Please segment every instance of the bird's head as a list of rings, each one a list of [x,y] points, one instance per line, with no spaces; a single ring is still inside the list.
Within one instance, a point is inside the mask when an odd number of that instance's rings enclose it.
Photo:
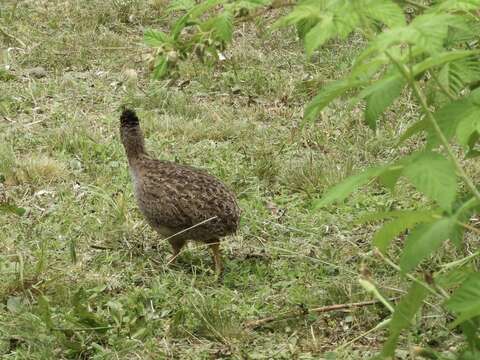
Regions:
[[[135,127],[139,125],[139,119],[136,114],[135,111],[127,108],[125,108],[122,112],[121,116],[120,117],[120,121],[121,127]]]

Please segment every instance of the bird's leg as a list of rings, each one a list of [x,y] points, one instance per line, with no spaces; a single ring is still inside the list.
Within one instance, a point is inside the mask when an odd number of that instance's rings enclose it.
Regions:
[[[223,266],[221,257],[220,246],[219,240],[215,240],[215,242],[214,243],[210,243],[209,246],[212,252],[212,256],[215,268],[215,269],[217,280],[221,281],[223,273]]]
[[[172,238],[168,240],[171,245],[173,250],[173,253],[168,262],[169,265],[175,262],[175,261],[184,245],[186,241],[182,239],[178,239]]]

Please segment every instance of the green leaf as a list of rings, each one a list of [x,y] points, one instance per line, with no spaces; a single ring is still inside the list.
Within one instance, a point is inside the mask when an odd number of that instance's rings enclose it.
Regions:
[[[427,295],[427,290],[422,286],[416,283],[413,283],[410,288],[406,296],[403,297],[400,302],[395,308],[390,325],[390,333],[388,338],[383,347],[380,358],[393,357],[398,339],[402,331],[410,326],[415,315],[419,310],[423,302]]]
[[[318,22],[318,18],[314,17],[309,17],[311,18],[306,18],[301,20],[295,24],[298,36],[304,41],[306,35],[312,28],[316,26]]]
[[[148,330],[146,327],[140,327],[130,336],[134,339],[140,339],[144,337]]]
[[[172,0],[174,1],[170,1],[170,2],[166,10],[167,10],[168,13],[171,13],[175,11],[185,11],[189,10],[194,7],[196,3],[195,2],[194,0]]]
[[[272,0],[236,0],[235,2],[231,2],[223,3],[223,7],[229,11],[233,13],[237,12],[243,9],[250,10],[252,10],[262,6],[268,6],[272,4]]]
[[[415,76],[433,68],[438,66],[447,64],[451,62],[474,57],[474,55],[480,54],[480,51],[470,50],[453,50],[451,51],[446,51],[427,58],[421,62],[413,66],[413,72],[414,76]]]
[[[197,18],[201,16],[214,7],[222,3],[225,0],[204,0],[190,10],[189,11],[189,15],[193,18]]]
[[[365,4],[364,9],[368,17],[381,22],[391,28],[396,27],[405,26],[405,16],[403,11],[398,5],[393,2],[389,0],[370,0]]]
[[[455,225],[455,218],[444,218],[432,223],[420,225],[414,228],[407,238],[405,244],[400,260],[399,264],[403,273],[411,271],[425,258],[437,250],[446,239],[448,239]]]
[[[443,11],[447,12],[454,11],[466,11],[477,10],[480,6],[480,0],[445,0],[444,1],[438,2],[431,9],[431,11]]]
[[[306,52],[307,56],[310,57],[316,49],[322,45],[336,34],[336,29],[332,14],[328,14],[323,16],[321,21],[314,26],[306,35],[304,40]]]
[[[9,71],[8,71],[5,69],[0,68],[0,81],[9,81],[15,79],[15,75],[14,75]]]
[[[443,134],[448,141],[454,136],[459,122],[466,116],[468,116],[469,108],[470,108],[468,99],[460,99],[460,100],[451,102],[433,114]],[[428,144],[430,148],[434,148],[439,146],[441,142],[433,128],[430,128],[428,138]]]
[[[366,98],[367,104],[365,112],[365,119],[370,128],[375,129],[379,115],[380,115],[393,103],[396,98],[400,96],[402,90],[405,84],[404,78],[396,72],[395,73],[376,82],[368,87],[362,92]]]
[[[480,115],[480,107],[478,101],[479,91],[474,91],[469,96],[450,103],[443,107],[434,114],[435,117],[439,126],[447,140],[450,140],[455,134],[460,135],[459,139],[465,146],[468,142],[468,138],[471,134],[467,134],[469,123],[474,123],[476,128],[477,119]],[[428,140],[429,146],[432,148],[442,144],[433,129],[430,129]],[[463,127],[458,134],[458,126],[463,123]]]
[[[340,96],[349,90],[356,88],[362,85],[364,83],[363,81],[344,79],[346,80],[342,80],[336,81],[324,87],[312,100],[307,106],[305,110],[305,115],[304,115],[306,119],[312,119],[317,116],[320,111],[328,105],[331,101]]]
[[[226,12],[224,12],[219,15],[207,21],[200,26],[202,30],[206,32],[209,31],[213,31],[218,39],[226,42],[230,41],[233,35],[233,18],[231,14]]]
[[[450,235],[450,241],[459,249],[461,249],[462,245],[462,240],[463,242],[465,232],[465,228],[459,224],[456,224],[452,230],[452,231]]]
[[[456,134],[458,141],[465,149],[469,149],[471,141],[472,136],[475,136],[475,133],[480,133],[480,106],[472,106],[472,111],[461,120],[458,125],[456,130]]]
[[[420,210],[395,210],[391,211],[386,211],[369,213],[364,215],[355,222],[359,224],[364,223],[368,223],[381,220],[390,219],[396,219],[404,216],[411,213],[413,211],[422,211]],[[425,211],[433,215],[431,216],[440,216],[441,212],[431,210]]]
[[[429,128],[429,123],[427,119],[423,119],[416,122],[405,131],[400,138],[397,144],[395,145],[398,146],[402,144],[402,143],[414,135]]]
[[[362,18],[364,21],[367,17],[362,17],[364,14],[365,7],[361,7],[361,2],[356,2],[340,0],[335,0],[331,1],[325,1],[329,5],[325,7],[330,11],[334,13],[336,19],[335,20],[337,31],[337,36],[342,39],[346,39],[352,32],[356,28],[362,26],[368,26],[368,24],[362,24]],[[345,16],[346,13],[349,16]]]
[[[72,298],[72,304],[74,308],[81,306],[83,306],[86,301],[88,297],[88,296],[84,288],[82,287],[80,287],[74,294]]]
[[[45,323],[46,327],[50,329],[53,328],[53,324],[51,312],[49,302],[47,298],[45,296],[41,295],[38,299],[38,303],[39,309],[42,319]]]
[[[301,4],[294,7],[294,9],[285,16],[281,18],[273,24],[273,29],[278,29],[278,28],[296,24],[303,20],[310,19],[320,19],[322,15],[322,10],[321,3],[317,2],[310,1],[309,3]]]
[[[115,322],[117,326],[121,326],[125,312],[121,303],[114,301],[109,301],[107,304],[108,308],[109,306],[110,313]]]
[[[356,60],[360,62],[367,58],[375,54],[379,54],[383,55],[389,49],[400,44],[409,44],[413,46],[412,53],[424,53],[437,55],[442,52],[444,40],[447,37],[449,28],[457,25],[462,22],[461,18],[450,14],[424,14],[416,17],[408,26],[398,26],[383,32],[370,42],[369,46]]]
[[[396,183],[397,183],[398,179],[402,174],[404,166],[402,165],[396,165],[388,167],[383,173],[379,175],[378,179],[381,184],[386,187],[392,192],[394,191]]]
[[[409,24],[414,31],[412,38],[403,38],[407,42],[413,44],[428,53],[433,54],[439,54],[443,48],[443,43],[448,34],[449,28],[455,28],[462,25],[463,21],[461,17],[446,13],[429,13],[417,17]]]
[[[100,328],[107,327],[107,323],[95,313],[89,310],[87,306],[88,302],[88,296],[84,288],[80,287],[74,294],[72,300],[74,320],[78,323],[87,327]],[[108,329],[99,329],[95,331],[102,332],[106,332]]]
[[[351,78],[355,78],[370,79],[381,69],[391,61],[385,56],[378,56],[367,61],[359,61],[355,60],[353,67],[350,74]]]
[[[467,153],[465,157],[471,159],[469,158],[474,158],[480,156],[480,151],[479,151],[475,149],[474,148],[476,144],[480,139],[480,133],[478,132],[476,132],[471,135],[468,145],[469,148]]]
[[[166,43],[172,42],[169,36],[163,32],[151,29],[149,29],[144,32],[144,41],[148,46],[153,47],[158,47]]]
[[[456,94],[460,94],[465,88],[480,82],[480,63],[478,59],[478,55],[480,52],[480,50],[477,51],[477,56],[473,56],[450,63],[446,72],[446,76],[443,78],[447,80],[446,86],[451,89],[452,92]],[[480,31],[480,27],[478,27],[479,32]]]
[[[101,319],[98,315],[88,310],[86,306],[77,306],[75,310],[76,321],[80,324],[86,326],[86,327],[97,328],[96,331],[101,332],[106,332],[108,329],[100,329],[109,325]]]
[[[153,72],[153,78],[159,80],[163,78],[167,73],[168,69],[168,64],[167,60],[165,56],[162,56],[157,60],[157,64],[154,69]]]
[[[451,270],[441,274],[435,277],[435,283],[439,286],[443,288],[449,290],[447,289],[455,288],[462,284],[471,274],[475,273],[475,270],[471,264],[466,265],[468,266],[462,266],[458,268],[455,268]]]
[[[450,239],[455,246],[460,249],[463,243],[465,228],[462,224],[468,224],[471,218],[479,209],[480,200],[475,197],[473,197],[466,201],[466,199],[460,199],[456,201],[454,211],[454,215],[456,219],[456,224],[454,230],[451,235]]]
[[[431,152],[424,152],[410,157],[410,161],[405,161],[405,167],[403,174],[408,177],[415,187],[421,192],[439,204],[445,210],[450,211],[454,200],[455,200],[457,187],[456,170],[452,162],[439,154]]]
[[[345,198],[359,187],[365,184],[373,178],[381,174],[384,169],[383,167],[374,167],[376,168],[371,168],[359,174],[351,176],[346,179],[339,184],[328,190],[326,194],[320,199],[314,201],[314,208],[317,209],[323,207],[332,203],[344,200]]]
[[[445,303],[446,307],[459,315],[458,317],[450,327],[454,327],[463,322],[480,315],[480,273],[477,272],[470,275],[460,287],[453,294]]]
[[[4,203],[0,203],[0,213],[3,212],[8,213],[12,213],[18,216],[22,216],[25,214],[26,210],[26,209],[19,207],[16,206],[12,204]]]
[[[177,20],[174,25],[171,32],[171,36],[173,41],[177,41],[182,31],[186,26],[190,18],[190,13],[187,13]]]
[[[437,216],[436,212],[430,211],[405,211],[402,215],[397,217],[393,220],[384,224],[375,234],[373,238],[373,245],[377,247],[382,253],[385,253],[389,245],[393,239],[406,230],[411,228],[420,223],[424,223],[433,222]]]
[[[24,307],[21,298],[17,296],[10,296],[7,301],[6,308],[12,313],[20,313]]]
[[[224,41],[229,41],[232,39],[233,33],[233,17],[231,14],[224,12],[224,13],[218,16],[218,19],[216,25],[216,32],[219,38]]]

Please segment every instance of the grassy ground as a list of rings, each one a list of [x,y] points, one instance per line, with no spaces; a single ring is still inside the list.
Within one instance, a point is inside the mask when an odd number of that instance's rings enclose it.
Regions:
[[[367,300],[371,297],[357,284],[360,265],[368,269],[386,295],[397,296],[404,292],[393,271],[369,254],[372,228],[353,221],[367,211],[410,207],[420,200],[407,187],[392,196],[374,186],[349,198],[345,203],[320,211],[311,211],[311,201],[340,179],[374,163],[389,161],[406,148],[392,151],[390,146],[415,112],[407,98],[388,114],[384,127],[375,134],[363,126],[360,108],[351,108],[346,99],[331,106],[317,123],[302,124],[302,107],[320,85],[344,74],[362,44],[358,39],[328,45],[311,63],[306,61],[292,31],[268,33],[253,25],[239,27],[227,61],[212,70],[195,63],[182,67],[184,83],[151,82],[145,58],[149,51],[142,44],[142,29],[167,27],[163,1],[4,1],[0,3],[0,61],[4,62],[0,75],[0,194],[27,210],[24,216],[0,214],[0,355],[6,359],[51,359],[55,358],[130,359],[307,359],[332,358],[327,352],[336,351],[336,359],[368,359],[386,336],[382,329],[360,337],[389,314],[382,306],[371,306],[348,312],[334,312],[277,322],[256,330],[244,329],[243,322],[301,308]],[[135,107],[142,118],[149,148],[156,156],[205,168],[228,183],[238,194],[243,212],[240,232],[223,243],[226,271],[223,284],[215,284],[207,249],[191,243],[173,269],[165,264],[170,248],[145,224],[135,205],[125,157],[118,135],[119,108],[126,103]],[[424,331],[403,340],[402,349],[426,341],[444,346],[456,340],[432,308],[421,322]],[[409,359],[406,349],[399,355]]]

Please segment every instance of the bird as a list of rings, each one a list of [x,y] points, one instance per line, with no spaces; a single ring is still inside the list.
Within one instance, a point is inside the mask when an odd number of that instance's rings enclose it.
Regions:
[[[223,277],[223,265],[221,257],[220,240],[226,236],[234,234],[238,229],[241,213],[236,196],[221,180],[198,168],[170,161],[156,159],[149,154],[145,147],[144,136],[140,126],[140,121],[135,111],[124,107],[120,117],[120,136],[128,161],[128,166],[132,177],[134,194],[139,209],[148,223],[158,234],[169,242],[173,250],[173,254],[168,263],[173,263],[188,240],[198,241],[207,244],[211,252],[216,275],[219,280]]]

